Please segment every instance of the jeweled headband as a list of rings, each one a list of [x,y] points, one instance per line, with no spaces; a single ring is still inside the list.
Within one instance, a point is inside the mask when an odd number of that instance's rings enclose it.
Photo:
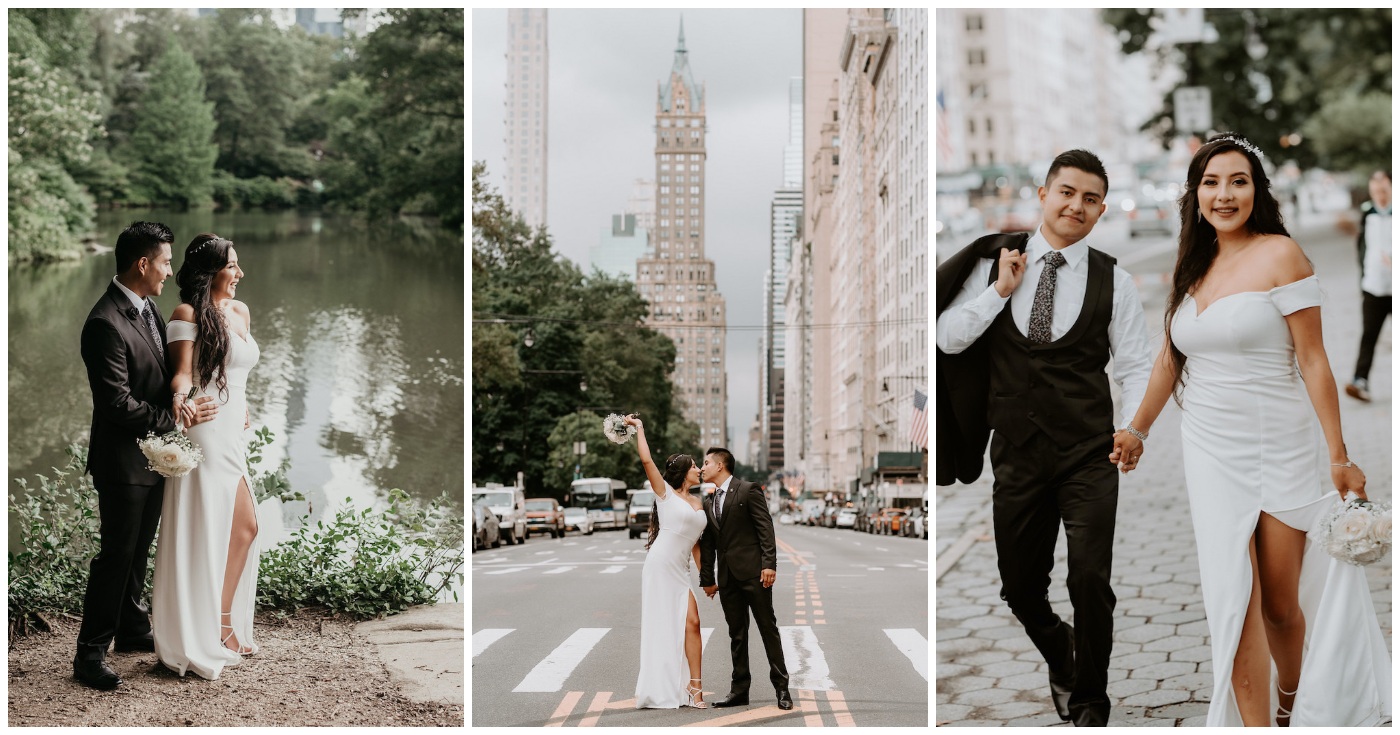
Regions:
[[[1261,162],[1263,161],[1263,155],[1260,149],[1248,141],[1240,137],[1232,136],[1217,138],[1215,142],[1230,142],[1242,148],[1251,153]]]

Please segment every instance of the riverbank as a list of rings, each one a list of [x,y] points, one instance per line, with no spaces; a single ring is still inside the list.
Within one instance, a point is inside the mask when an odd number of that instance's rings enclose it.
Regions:
[[[256,629],[262,652],[223,672],[217,681],[207,681],[191,675],[181,678],[160,664],[153,653],[108,653],[108,660],[125,682],[117,690],[103,693],[80,684],[72,677],[72,656],[80,621],[66,616],[55,619],[53,631],[12,639],[8,657],[8,726],[436,726],[465,727],[464,706],[436,701],[414,701],[396,681],[379,650],[352,621],[305,612],[283,620],[259,613]]]

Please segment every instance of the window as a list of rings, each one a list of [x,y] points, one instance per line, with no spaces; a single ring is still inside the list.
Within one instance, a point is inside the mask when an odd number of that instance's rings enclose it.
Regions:
[[[671,155],[669,154],[661,154],[661,160],[663,161],[667,161],[671,160]]]
[[[661,127],[666,128],[671,127],[670,122],[671,123],[670,119],[664,118],[661,121]]]
[[[691,138],[694,139],[698,139],[700,136],[700,132],[697,130],[692,130],[691,133]]]
[[[969,134],[976,134],[976,127],[975,120],[969,118],[968,123],[968,129]]]
[[[690,154],[690,160],[695,161],[701,160],[701,158],[700,154]]]
[[[669,183],[670,179],[669,175],[662,175],[659,180],[663,183]]]
[[[984,49],[970,49],[968,52],[968,66],[984,66],[986,62],[985,53]]]
[[[660,165],[660,170],[663,171],[669,171],[670,169],[670,164],[669,164],[664,163]]]
[[[971,84],[969,87],[969,98],[972,100],[978,100],[985,99],[988,94],[987,85],[983,82],[977,82]]]
[[[690,214],[693,218],[694,217],[699,215],[699,209],[697,208],[691,208],[690,210]]]
[[[699,164],[691,164],[690,169],[690,170],[694,172],[699,172],[700,168]]]
[[[983,20],[981,15],[968,15],[966,18],[966,30],[971,31],[979,31],[983,30]]]
[[[670,187],[668,186],[661,186],[661,193],[666,194],[670,193]]]
[[[692,186],[690,187],[689,187],[691,195],[692,194],[698,194],[699,192],[699,187],[697,186]]]

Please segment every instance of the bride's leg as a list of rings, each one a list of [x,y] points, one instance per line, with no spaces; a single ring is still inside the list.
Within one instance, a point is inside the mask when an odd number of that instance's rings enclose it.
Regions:
[[[1269,653],[1261,609],[1260,579],[1255,547],[1258,530],[1249,541],[1248,550],[1252,574],[1251,590],[1243,627],[1233,663],[1231,682],[1242,721],[1245,726],[1269,726],[1270,680]]]
[[[235,593],[252,544],[258,532],[255,506],[245,478],[240,478],[235,501],[221,601],[221,612],[231,611]],[[242,646],[235,635],[224,642],[225,647],[236,651]],[[230,625],[231,621],[228,616],[221,615],[220,625]],[[220,640],[230,632],[225,628],[220,634]]]
[[[702,657],[702,643],[697,604],[693,592],[689,596],[685,633],[685,648],[691,679],[690,686],[700,686]],[[695,695],[695,701],[700,702],[703,698],[703,693]]]
[[[1262,615],[1270,652],[1278,672],[1279,705],[1282,710],[1291,712],[1299,680],[1305,631],[1305,620],[1299,604],[1298,592],[1306,534],[1264,513],[1255,534],[1259,553],[1259,574],[1262,591]],[[1278,719],[1279,726],[1289,726],[1290,719]]]

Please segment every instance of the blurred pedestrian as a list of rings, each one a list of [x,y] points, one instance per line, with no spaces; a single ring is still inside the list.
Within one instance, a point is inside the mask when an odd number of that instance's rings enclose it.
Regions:
[[[1361,204],[1361,216],[1357,246],[1361,269],[1362,311],[1363,330],[1352,380],[1345,388],[1347,395],[1364,402],[1370,402],[1369,379],[1376,343],[1386,320],[1391,315],[1392,305],[1391,263],[1392,225],[1391,177],[1387,171],[1377,170],[1371,176],[1369,182],[1370,200]]]
[[[979,239],[938,267],[936,390],[938,485],[973,481],[980,475],[990,427],[994,478],[992,506],[1001,595],[1048,664],[1052,701],[1059,717],[1080,726],[1106,726],[1111,702],[1106,691],[1116,600],[1110,582],[1120,475],[1101,452],[1113,445],[1113,399],[1106,367],[1113,358],[1113,378],[1121,387],[1124,417],[1132,417],[1146,390],[1152,364],[1143,308],[1132,279],[1110,256],[1083,243],[1105,209],[1108,179],[1102,162],[1089,151],[1075,150],[1056,156],[1039,191],[1042,220],[1035,233],[993,234]],[[1068,585],[1075,626],[1059,618],[1046,598],[1060,524],[1067,530]]]

